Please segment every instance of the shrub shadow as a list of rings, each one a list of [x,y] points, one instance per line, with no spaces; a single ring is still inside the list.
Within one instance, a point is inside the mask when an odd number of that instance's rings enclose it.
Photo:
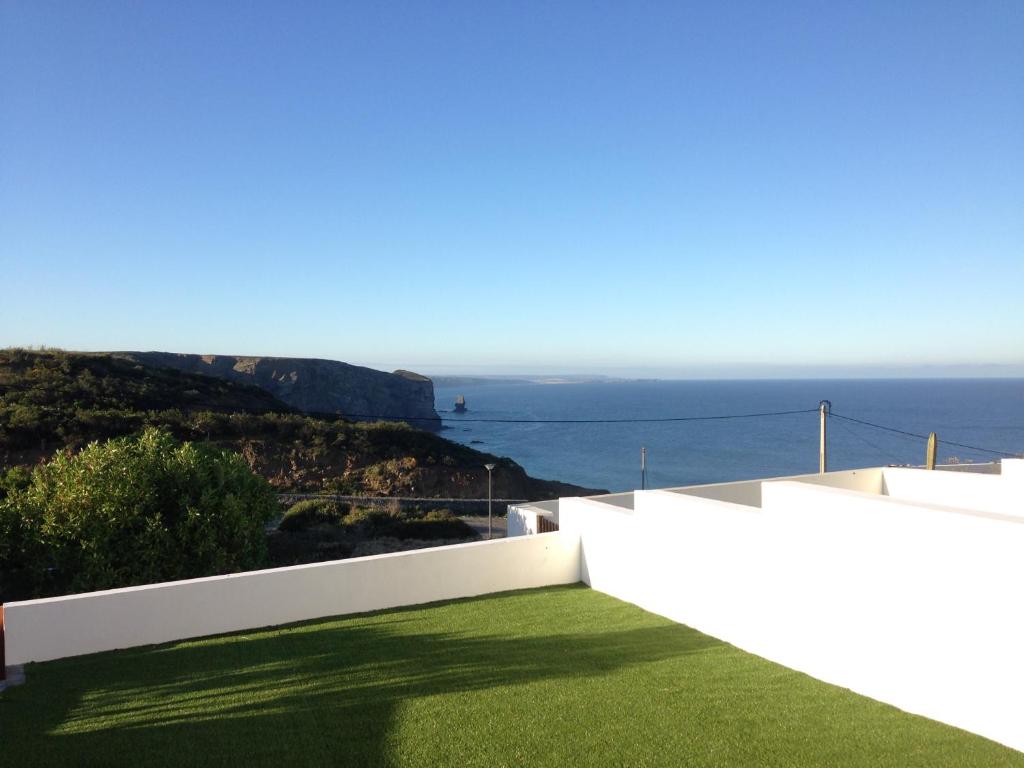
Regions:
[[[12,765],[99,765],[280,764],[393,765],[396,761],[393,733],[397,709],[410,700],[437,695],[521,685],[541,680],[596,677],[621,668],[704,651],[723,643],[681,625],[646,626],[602,632],[502,635],[473,636],[458,632],[419,631],[401,609],[361,622],[322,627],[306,623],[277,630],[240,633],[209,643],[187,643],[117,652],[50,663],[35,683],[48,691],[44,703],[23,695],[0,698],[0,718],[11,726],[4,750]],[[495,611],[502,610],[501,597],[489,598]]]

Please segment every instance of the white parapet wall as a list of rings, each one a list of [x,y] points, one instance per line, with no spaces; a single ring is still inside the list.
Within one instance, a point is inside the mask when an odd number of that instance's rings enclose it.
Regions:
[[[912,501],[959,507],[1012,515],[1024,515],[1024,478],[1013,473],[1019,461],[1007,460],[1005,466],[1006,473],[1001,475],[963,472],[929,471],[910,468],[884,468],[883,473],[883,493],[891,497]],[[1010,493],[1012,488],[1017,488],[1019,493]]]
[[[1024,517],[1004,517],[887,497],[870,499],[856,493],[792,483],[768,484],[764,488],[765,511],[786,554],[770,584],[776,594],[800,596],[776,601],[775,625],[763,642],[763,653],[789,666],[913,712],[984,735],[1024,751],[1024,613],[1019,609],[1024,573]]]
[[[580,578],[579,543],[575,537],[556,533],[458,545],[67,596],[7,603],[5,607],[7,664],[14,665],[333,616],[527,588],[579,582]]]
[[[669,491],[636,492],[632,512],[590,499],[560,499],[560,530],[580,539],[581,578],[591,586],[797,670],[913,712],[975,732],[1024,751],[1024,610],[1020,609],[1024,570],[1024,469],[1010,461],[1001,476],[886,469],[829,478],[765,481],[757,495],[741,489],[742,504],[722,501],[727,489],[714,489],[715,498]],[[875,484],[888,471],[891,497]],[[967,503],[978,500],[975,510],[954,506]]]
[[[699,496],[703,498],[757,507],[761,507],[761,489],[763,480],[754,480],[691,486],[675,489],[664,489],[687,495]],[[882,493],[882,468],[868,468],[833,472],[822,474],[809,474],[776,478],[775,481],[790,480],[797,480],[814,484],[826,484],[832,487],[840,487],[872,493]]]

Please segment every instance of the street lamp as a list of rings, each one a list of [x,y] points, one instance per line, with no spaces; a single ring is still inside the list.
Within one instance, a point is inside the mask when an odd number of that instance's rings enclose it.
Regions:
[[[492,539],[492,472],[496,466],[494,463],[489,463],[484,465],[488,472],[488,539]]]

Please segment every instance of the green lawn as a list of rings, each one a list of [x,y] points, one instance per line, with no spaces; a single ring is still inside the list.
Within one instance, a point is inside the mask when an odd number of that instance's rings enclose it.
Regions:
[[[978,737],[829,686],[589,589],[577,586],[512,593],[39,664],[27,667],[28,683],[0,694],[0,763],[4,765],[357,765],[872,766],[1024,766],[1024,755]]]

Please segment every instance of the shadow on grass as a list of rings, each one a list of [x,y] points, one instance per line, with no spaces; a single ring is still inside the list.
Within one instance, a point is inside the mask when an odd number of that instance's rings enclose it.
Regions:
[[[705,651],[721,642],[679,625],[642,626],[598,632],[538,634],[513,614],[503,634],[474,634],[472,615],[464,624],[453,611],[441,631],[419,608],[317,624],[303,624],[262,632],[242,633],[217,640],[110,653],[41,665],[22,694],[0,699],[0,723],[4,723],[4,757],[12,759],[11,765],[58,764],[228,764],[251,765],[314,764],[389,765],[395,762],[394,728],[397,709],[410,700],[556,679],[597,677],[620,668]],[[508,606],[503,595],[473,600],[465,606],[475,612],[500,612]]]

